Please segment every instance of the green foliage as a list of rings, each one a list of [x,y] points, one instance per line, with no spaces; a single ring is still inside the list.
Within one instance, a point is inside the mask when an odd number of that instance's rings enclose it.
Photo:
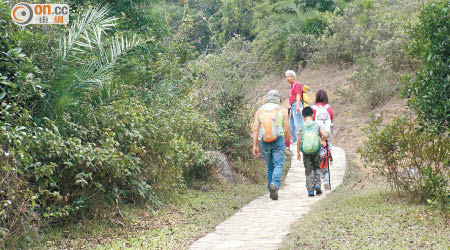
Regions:
[[[300,65],[305,66],[306,62],[309,58],[313,51],[313,45],[317,37],[321,35],[326,29],[328,25],[326,14],[313,9],[306,9],[300,5],[297,5],[288,1],[282,1],[274,3],[265,3],[257,6],[257,12],[255,15],[255,21],[257,24],[255,29],[256,37],[254,41],[254,48],[261,53],[260,61],[268,62],[267,68],[271,70],[275,68],[280,71],[282,71],[287,68],[292,68],[297,69]]]
[[[5,142],[3,138],[7,137],[16,139],[26,136],[27,132],[23,126],[16,129],[10,129],[6,131],[6,127],[2,124],[0,132],[0,141],[3,145],[0,149],[0,174],[1,178],[0,185],[0,239],[1,237],[0,248],[15,248],[15,243],[23,239],[24,232],[30,232],[25,235],[28,241],[33,240],[36,236],[35,228],[41,223],[41,217],[35,210],[37,197],[28,183],[22,174],[22,170],[17,168],[20,163],[20,158],[15,156],[26,156],[24,151],[13,152]]]
[[[254,28],[253,18],[255,6],[262,0],[254,1],[230,0],[232,1],[221,1],[221,5],[216,12],[212,18],[211,23],[212,28],[216,37],[220,44],[224,44],[236,36],[243,38],[243,39],[252,41],[254,38],[254,34],[252,33]]]
[[[22,40],[36,37],[32,32],[24,32],[16,25],[11,23],[8,8],[1,3],[1,20],[0,99],[1,104],[0,133],[0,173],[3,179],[0,183],[0,235],[4,246],[13,248],[18,240],[25,242],[33,240],[29,232],[37,232],[41,226],[49,222],[72,222],[84,217],[98,216],[102,207],[114,205],[118,209],[121,203],[143,203],[153,206],[157,206],[174,198],[188,185],[199,179],[210,178],[212,165],[204,158],[203,151],[217,148],[217,126],[196,110],[188,96],[196,76],[186,70],[187,61],[192,59],[189,44],[181,41],[172,41],[168,46],[162,41],[148,40],[144,46],[123,57],[124,53],[139,45],[138,38],[127,39],[120,35],[106,36],[107,32],[124,28],[115,26],[117,19],[108,17],[109,7],[85,8],[79,5],[78,13],[88,14],[75,16],[66,36],[62,37],[59,51],[55,42],[58,37],[43,37],[51,40],[49,49],[56,49],[59,53],[56,61],[50,60],[53,65],[44,65],[45,73],[41,71],[19,45],[28,45]]]
[[[409,98],[408,105],[415,110],[420,118],[422,126],[428,129],[433,130],[439,133],[449,131],[450,125],[450,86],[450,23],[449,19],[450,11],[450,2],[445,0],[439,1],[431,1],[423,8],[420,14],[419,22],[410,29],[410,34],[412,38],[412,42],[410,46],[410,51],[412,55],[417,57],[421,62],[421,68],[416,74],[416,79],[409,81],[404,94]]]
[[[388,181],[396,191],[409,193],[414,197],[419,197],[424,201],[429,200],[433,203],[437,203],[443,208],[450,208],[450,192],[449,188],[450,174],[449,168],[450,158],[449,150],[450,146],[450,137],[435,135],[426,131],[421,131],[417,129],[417,122],[413,122],[404,117],[400,117],[384,127],[381,126],[381,119],[376,119],[367,126],[364,130],[369,136],[367,141],[358,150],[361,158],[373,168],[377,169]]]
[[[81,126],[64,120],[66,128],[70,128],[71,137],[63,137],[53,122],[48,120],[44,127],[33,127],[34,131],[21,127],[4,126],[0,138],[0,142],[6,146],[6,154],[11,160],[3,161],[6,165],[2,169],[4,176],[18,176],[21,189],[12,189],[5,187],[2,197],[4,202],[11,202],[11,209],[26,205],[32,209],[24,212],[38,211],[41,216],[58,221],[71,221],[81,215],[85,216],[93,214],[93,210],[98,203],[108,201],[150,202],[154,205],[169,200],[182,189],[197,179],[203,179],[210,175],[211,166],[203,155],[203,148],[214,148],[215,133],[214,126],[188,104],[174,100],[169,103],[175,105],[173,109],[166,109],[165,104],[154,102],[151,109],[136,101],[116,101],[99,109],[95,117],[96,124]],[[3,220],[1,226],[6,228],[12,219],[23,215],[12,213],[7,207],[1,213],[13,216]]]
[[[402,81],[402,75],[409,72],[416,67],[416,61],[408,57],[406,48],[409,43],[409,37],[405,30],[406,25],[414,20],[419,5],[418,1],[385,1],[367,0],[350,3],[341,13],[333,15],[328,30],[319,38],[317,43],[312,49],[317,52],[311,57],[314,63],[337,64],[344,66],[351,64],[356,64],[356,72],[348,79],[350,84],[339,90],[341,95],[355,104],[367,103],[361,107],[366,111],[382,105],[388,100],[399,92],[403,86]]]
[[[134,36],[131,38],[117,35],[112,37],[105,36],[116,24],[116,17],[109,17],[110,6],[107,5],[103,6],[90,7],[84,12],[79,14],[68,30],[66,36],[61,37],[58,55],[55,65],[55,77],[48,80],[51,82],[48,95],[46,99],[43,115],[56,119],[58,119],[71,108],[77,106],[86,107],[86,99],[96,89],[101,88],[104,84],[110,80],[112,70],[119,57],[140,44],[140,40]]]
[[[424,183],[423,187],[424,193],[428,194],[429,199],[427,199],[427,203],[433,206],[439,206],[444,209],[446,203],[448,204],[446,208],[450,210],[450,192],[448,189],[448,176],[446,176],[442,173],[436,173],[431,166],[426,168],[422,169],[422,174],[424,177]],[[446,163],[449,164],[448,160]]]
[[[370,110],[376,107],[381,106],[400,91],[402,87],[400,74],[392,71],[387,63],[377,63],[371,59],[358,60],[357,69],[349,79],[350,84],[339,90],[339,92],[343,97],[351,102],[351,103],[356,104],[363,109]],[[365,105],[358,105],[363,103]]]
[[[159,0],[107,0],[100,3],[110,6],[110,12],[112,16],[120,17],[117,21],[117,25],[114,29],[120,32],[126,32],[133,31],[130,33],[136,33],[159,39],[161,39],[167,35],[168,31],[167,27],[164,24],[161,12],[159,8]],[[90,5],[94,6],[99,4],[99,1],[89,0],[68,0],[67,2],[75,13],[82,14],[85,8]]]
[[[306,22],[305,25],[304,33],[309,34],[311,34],[317,36],[321,35],[328,25],[327,21],[325,17],[321,15],[316,15],[308,17],[307,17],[305,21]]]
[[[359,7],[359,8],[364,9],[375,9],[375,0],[363,0],[358,3],[357,3]]]
[[[255,111],[253,103],[255,102],[254,91],[257,82],[264,73],[262,65],[258,59],[258,55],[250,43],[238,37],[232,39],[217,53],[205,55],[194,61],[189,66],[189,72],[185,75],[192,75],[193,89],[191,96],[198,109],[217,125],[216,133],[218,149],[228,155],[232,167],[234,171],[257,183],[264,180],[265,176],[260,167],[260,162],[255,161],[251,153],[250,125]],[[217,148],[210,148],[216,151]]]
[[[336,4],[334,0],[295,0],[294,2],[298,5],[302,7],[307,8],[316,9],[322,12],[329,11],[333,11],[335,7]]]
[[[33,38],[31,32],[22,32],[17,25],[11,23],[10,10],[4,3],[0,3],[0,96],[0,103],[1,107],[0,112],[0,121],[16,125],[30,125],[30,121],[29,117],[31,112],[36,108],[36,104],[45,96],[45,90],[46,86],[41,80],[42,73],[40,69],[33,64],[29,56],[25,54],[20,46],[25,44],[21,41]]]
[[[414,17],[419,5],[419,1],[409,1],[397,0],[393,1],[369,0],[352,2],[340,13],[333,15],[330,21],[329,28],[314,47],[316,52],[313,58],[316,63],[336,64],[351,64],[361,57],[378,57],[385,58],[392,66],[396,70],[410,67],[413,63],[406,55],[404,48],[408,43],[409,39],[405,33],[404,28]]]
[[[45,85],[42,84],[39,78],[41,71],[33,65],[30,59],[24,54],[22,52],[21,48],[15,48],[8,51],[0,51],[2,55],[2,59],[0,62],[0,95],[2,120],[11,122],[17,125],[25,125],[29,119],[30,111],[34,109],[36,102],[42,99],[45,95],[43,89]]]
[[[116,139],[121,146],[123,152],[134,154],[145,160],[143,171],[150,171],[150,180],[154,185],[152,190],[158,194],[167,194],[184,186],[186,180],[189,184],[197,177],[202,178],[209,172],[208,165],[203,156],[203,149],[215,148],[217,142],[215,125],[195,110],[192,105],[184,101],[180,101],[176,96],[170,96],[174,94],[161,89],[154,91],[152,101],[144,106],[136,101],[119,101],[103,108],[98,113],[96,120],[101,128],[113,131]]]
[[[223,49],[220,53],[208,55],[200,58],[198,63],[191,67],[199,71],[198,84],[198,90],[193,93],[197,104],[201,111],[208,117],[218,125],[218,131],[219,145],[222,151],[231,156],[237,161],[242,161],[247,162],[251,157],[251,139],[249,135],[251,121],[254,114],[254,107],[250,104],[254,101],[249,97],[253,92],[256,81],[262,74],[261,64],[258,61],[258,56],[251,47],[250,43],[239,38],[234,38]]]
[[[188,2],[188,13],[190,24],[190,29],[186,36],[186,41],[195,46],[196,50],[202,53],[209,53],[218,50],[234,37],[240,37],[247,40],[253,40],[255,36],[253,32],[254,28],[254,22],[255,7],[262,1],[236,0],[225,1],[221,0],[192,0]],[[178,4],[164,5],[164,7],[170,10],[166,14],[169,20],[169,26],[174,27],[179,27],[183,23],[182,16],[182,7]]]

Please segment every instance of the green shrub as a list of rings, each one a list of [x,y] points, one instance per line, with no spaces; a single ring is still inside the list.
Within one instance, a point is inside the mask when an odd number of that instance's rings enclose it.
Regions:
[[[87,51],[80,52],[77,63],[62,56],[64,62],[58,70],[57,77],[49,72],[41,72],[17,45],[23,37],[14,35],[17,30],[4,32],[4,27],[12,28],[9,15],[4,15],[7,8],[2,5],[2,30],[0,70],[0,101],[2,105],[0,123],[0,173],[3,179],[0,183],[0,234],[4,247],[17,247],[16,243],[31,241],[32,232],[38,232],[40,226],[49,223],[73,222],[84,217],[100,216],[102,208],[114,205],[117,209],[121,203],[143,203],[155,206],[172,199],[193,181],[210,177],[212,165],[204,158],[203,149],[217,149],[217,126],[196,110],[187,96],[192,87],[194,76],[188,74],[183,65],[190,59],[189,45],[181,42],[174,42],[168,51],[160,48],[160,55],[153,65],[145,65],[139,69],[139,79],[134,79],[132,74],[125,74],[133,64],[139,64],[140,60],[132,60],[124,67],[113,67],[118,55],[129,48],[130,43],[123,45],[106,61]],[[93,72],[80,70],[79,63],[96,61]],[[156,50],[146,43],[152,54],[144,60],[151,61]],[[138,81],[152,75],[148,84]],[[83,79],[73,76],[84,72]],[[73,26],[72,35],[80,31]],[[49,113],[54,120],[45,117]],[[43,83],[52,82],[52,87]],[[74,51],[60,49],[68,53]]]
[[[0,51],[2,58],[0,62],[0,89],[1,115],[0,120],[17,125],[31,125],[29,117],[37,102],[41,101],[45,94],[44,89],[45,85],[41,81],[39,77],[41,72],[22,51],[22,48],[15,48],[8,51]]]
[[[162,104],[154,103],[151,109],[136,101],[122,100],[103,106],[94,117],[85,117],[92,120],[83,126],[63,120],[66,131],[72,137],[63,137],[53,122],[47,119],[44,127],[15,127],[4,125],[0,140],[13,161],[3,161],[6,165],[2,169],[9,175],[16,173],[17,177],[23,180],[23,186],[29,188],[24,199],[29,203],[32,196],[32,208],[42,216],[57,221],[65,220],[69,221],[88,214],[94,215],[92,211],[99,203],[125,201],[150,203],[156,205],[163,201],[169,200],[177,193],[194,180],[209,177],[211,167],[203,155],[203,148],[215,148],[215,127],[203,116],[194,110],[191,105],[174,100],[170,103],[177,106],[173,109],[168,109]],[[2,197],[6,202],[13,193],[3,193]],[[19,206],[15,202],[12,207]]]
[[[218,125],[217,136],[219,149],[237,162],[247,162],[252,160],[251,149],[250,125],[254,114],[253,100],[251,98],[256,82],[263,75],[263,71],[257,55],[252,48],[249,42],[237,38],[231,40],[219,53],[207,55],[200,58],[199,62],[191,66],[198,75],[197,80],[197,90],[192,93],[193,100],[202,112],[212,121]],[[240,172],[236,165],[233,165],[234,170],[245,176],[249,172],[244,173]]]
[[[113,29],[117,24],[117,18],[110,16],[111,6],[106,4],[102,5],[89,6],[86,10],[77,14],[70,26],[64,30],[63,36],[59,38],[60,42],[53,59],[53,66],[50,70],[54,73],[47,80],[48,86],[45,98],[43,102],[41,102],[42,108],[35,113],[35,117],[48,117],[55,120],[59,120],[66,113],[75,113],[86,108],[90,108],[89,103],[89,98],[111,80],[114,67],[118,61],[119,58],[142,43],[142,39],[133,34],[128,37],[121,34],[111,34]]]
[[[329,28],[313,47],[316,52],[313,56],[313,61],[317,63],[334,64],[352,64],[362,57],[380,57],[387,60],[396,71],[414,64],[407,56],[404,48],[408,43],[409,40],[404,31],[404,27],[414,18],[419,6],[419,1],[404,1],[398,0],[392,1],[370,0],[364,1],[355,1],[351,3],[340,13],[334,14],[329,22]]]
[[[385,126],[381,126],[381,118],[376,119],[363,130],[368,134],[368,138],[358,150],[361,157],[371,167],[379,171],[383,176],[387,178],[388,183],[398,192],[406,192],[413,197],[439,204],[443,208],[450,208],[450,191],[449,187],[450,177],[450,169],[448,168],[450,161],[450,139],[448,136],[436,135],[429,132],[419,130],[417,121],[412,121],[404,117],[399,117],[389,124]]]
[[[301,3],[296,4],[289,1],[280,1],[270,4],[263,4],[257,7],[261,9],[257,16],[258,24],[255,29],[256,37],[253,42],[253,46],[260,54],[259,60],[266,63],[265,68],[272,71],[275,70],[282,72],[287,68],[297,69],[301,66],[305,66],[308,59],[314,51],[313,49],[316,38],[322,34],[326,29],[328,25],[327,14],[320,12],[314,8],[304,8]]]
[[[360,104],[357,106],[364,110],[370,110],[378,106],[381,106],[400,91],[402,87],[402,81],[399,73],[393,72],[391,71],[389,66],[385,63],[376,63],[374,60],[366,58],[359,61],[357,69],[349,79],[350,84],[339,90],[339,93],[353,104]]]
[[[342,15],[333,16],[330,22],[329,28],[319,40],[315,47],[318,52],[314,54],[313,58],[316,63],[324,63],[328,64],[341,63],[353,63],[356,55],[363,55],[368,56],[373,55],[373,37],[368,35],[374,22],[373,21],[373,10],[360,8],[354,4],[352,4],[344,10],[344,14]]]
[[[36,229],[41,225],[41,216],[36,212],[37,202],[37,197],[32,187],[27,181],[21,169],[17,167],[21,158],[19,157],[27,157],[26,152],[13,150],[5,143],[4,138],[7,137],[13,140],[19,140],[24,137],[27,133],[23,127],[16,130],[10,129],[6,130],[3,123],[0,130],[0,141],[2,146],[0,149],[0,174],[1,178],[0,183],[0,236],[1,240],[0,245],[1,248],[17,248],[21,245],[20,242],[24,239],[31,241],[35,239],[37,235]]]
[[[294,2],[299,5],[305,8],[306,8],[316,9],[322,12],[329,11],[333,11],[335,7],[336,3],[336,1],[330,0],[295,0]]]
[[[0,239],[1,237],[0,248],[16,248],[23,239],[34,240],[37,234],[36,229],[41,225],[41,216],[36,211],[38,200],[34,187],[30,185],[20,165],[30,159],[28,152],[23,148],[23,144],[33,131],[35,123],[32,116],[38,102],[45,96],[46,85],[41,81],[42,73],[32,62],[29,56],[24,53],[21,47],[27,44],[32,38],[36,38],[31,32],[23,31],[16,25],[11,22],[10,9],[5,3],[1,2],[0,7],[0,146]],[[38,45],[42,40],[35,39]]]
[[[416,79],[408,82],[405,94],[408,98],[408,105],[417,112],[423,127],[433,130],[440,133],[449,131],[450,125],[450,86],[450,42],[449,38],[450,24],[449,20],[450,10],[450,2],[445,0],[438,1],[430,1],[421,11],[418,23],[412,27],[409,32],[412,38],[412,42],[410,46],[410,51],[412,55],[417,57],[421,62],[421,68],[416,74]]]
[[[257,3],[262,1],[234,0],[228,1],[220,1],[220,3],[217,7],[217,11],[212,15],[210,20],[211,24],[211,29],[214,33],[215,38],[220,44],[224,45],[235,37],[238,36],[249,41],[253,40],[254,36],[252,32],[254,28],[253,22],[252,24],[254,8]]]
[[[115,133],[115,138],[121,146],[121,151],[130,154],[135,154],[144,161],[141,169],[146,175],[152,185],[152,191],[160,196],[164,196],[183,187],[186,181],[190,183],[197,177],[204,177],[201,167],[208,168],[203,156],[203,149],[209,149],[216,148],[217,143],[216,126],[195,110],[191,104],[181,101],[174,96],[164,96],[170,94],[168,90],[154,93],[155,99],[145,106],[136,100],[126,100],[116,101],[111,105],[103,107],[98,113],[96,119],[101,130],[110,130]],[[101,134],[94,135],[97,140],[101,138]]]

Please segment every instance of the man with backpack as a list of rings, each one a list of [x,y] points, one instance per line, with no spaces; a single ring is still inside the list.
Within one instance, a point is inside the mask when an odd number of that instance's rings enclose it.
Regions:
[[[284,157],[285,147],[289,147],[290,141],[290,135],[288,121],[288,111],[280,106],[281,101],[279,92],[275,90],[268,91],[266,98],[266,103],[258,109],[255,115],[253,127],[253,153],[256,157],[259,154],[260,150],[258,146],[258,138],[261,138],[261,146],[267,166],[267,174],[268,186],[270,194],[270,198],[274,200],[278,200],[278,190],[280,186],[284,163]]]
[[[306,187],[308,192],[308,196],[320,195],[322,194],[321,185],[320,160],[319,152],[321,145],[320,135],[326,140],[328,135],[313,121],[313,115],[314,113],[312,107],[305,107],[302,112],[303,118],[304,120],[302,125],[298,131],[297,156],[298,160],[301,160],[301,153],[303,153],[303,161],[305,169],[306,183]]]
[[[289,121],[292,137],[292,142],[293,144],[297,143],[297,130],[302,124],[302,110],[303,106],[302,97],[302,85],[296,81],[296,74],[293,70],[288,70],[285,74],[286,81],[290,84],[289,100],[290,112],[289,117]]]

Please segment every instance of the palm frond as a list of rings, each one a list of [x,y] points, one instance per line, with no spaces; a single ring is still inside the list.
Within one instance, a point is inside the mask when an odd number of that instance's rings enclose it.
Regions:
[[[106,31],[115,26],[117,18],[108,16],[110,9],[109,5],[102,6],[98,5],[94,7],[89,7],[85,14],[78,15],[68,32],[68,34],[60,39],[60,46],[58,52],[58,58],[62,60],[66,60],[71,56],[76,59],[80,57],[80,56],[93,48],[93,44],[98,45],[101,41],[101,35],[106,33]]]
[[[111,41],[109,46],[105,48],[103,44],[97,48],[98,55],[98,59],[92,62],[87,63],[83,64],[82,69],[76,76],[79,81],[74,88],[88,88],[96,86],[101,86],[108,77],[112,70],[118,58],[125,53],[135,47],[141,45],[141,40],[135,36],[131,38],[127,38],[123,36],[115,36]]]
[[[53,95],[48,102],[53,117],[58,117],[74,105],[78,105],[72,100],[80,100],[97,93],[110,79],[113,70],[118,58],[130,50],[143,43],[136,35],[130,38],[119,35],[112,37],[108,36],[108,32],[116,23],[117,18],[113,17],[109,17],[110,8],[107,4],[102,7],[98,6],[89,8],[86,13],[80,14],[72,24],[66,35],[61,38],[58,56],[57,73],[59,77],[52,84]]]

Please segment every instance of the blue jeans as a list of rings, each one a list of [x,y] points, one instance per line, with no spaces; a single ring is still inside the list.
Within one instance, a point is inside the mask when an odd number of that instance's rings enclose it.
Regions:
[[[298,129],[302,124],[302,116],[301,112],[299,113],[297,113],[296,108],[296,102],[293,102],[291,106],[290,119],[289,117],[291,136],[292,134],[292,143],[296,143],[298,139],[297,137]],[[300,101],[300,108],[301,110],[303,109],[303,105]]]
[[[266,162],[267,168],[268,188],[270,183],[274,183],[278,190],[281,184],[281,178],[283,170],[284,162],[285,140],[283,135],[275,141],[271,143],[267,143],[262,140],[262,151],[264,155]]]

